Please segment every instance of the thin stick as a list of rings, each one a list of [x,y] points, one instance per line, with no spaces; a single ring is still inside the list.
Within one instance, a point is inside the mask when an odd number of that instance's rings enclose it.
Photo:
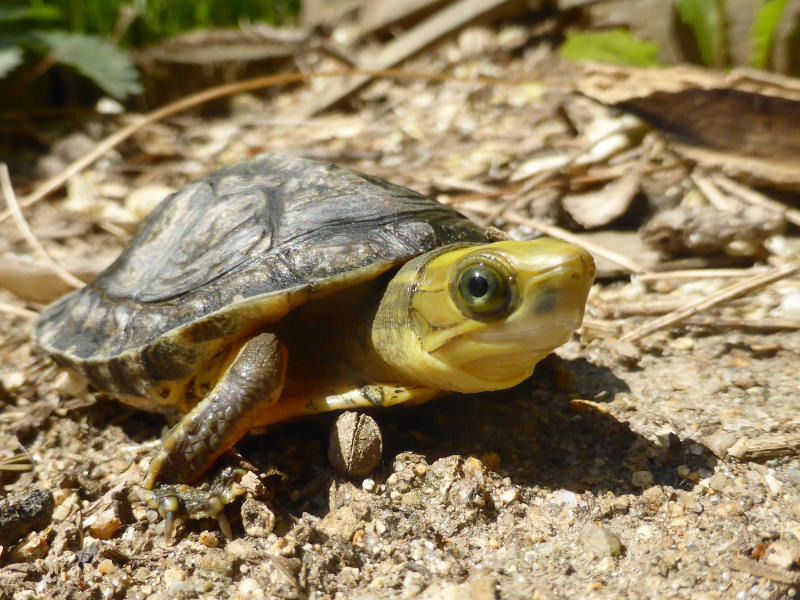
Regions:
[[[7,165],[4,163],[0,163],[0,183],[5,201],[19,231],[34,251],[45,262],[46,262],[58,277],[69,285],[76,288],[80,288],[84,286],[84,282],[75,277],[58,265],[54,259],[52,259],[33,234],[28,225],[21,211],[16,199],[10,177]]]
[[[4,312],[15,316],[19,316],[25,318],[32,319],[37,317],[38,313],[30,310],[14,306],[6,303],[0,302],[0,312]]]
[[[731,318],[711,316],[698,316],[700,315],[687,318],[686,323],[708,328],[721,329],[736,329],[756,331],[765,331],[796,330],[800,329],[800,320],[787,318],[772,318],[750,319]]]
[[[732,268],[708,269],[693,269],[666,271],[648,273],[637,275],[637,279],[643,282],[648,282],[659,281],[669,279],[693,279],[716,278],[741,278],[751,276],[755,274],[766,272],[768,269],[756,267],[757,268],[739,269]]]
[[[729,566],[735,570],[783,584],[795,586],[800,585],[800,574],[789,570],[771,566],[746,557],[735,557],[730,560]]]
[[[336,78],[357,75],[404,79],[422,79],[430,81],[457,81],[485,85],[517,85],[533,81],[523,78],[462,77],[445,74],[431,74],[407,71],[397,69],[377,70],[349,69],[349,70],[318,73],[288,73],[255,78],[211,88],[168,104],[145,115],[142,119],[119,130],[97,143],[91,151],[71,163],[61,172],[43,183],[20,203],[22,207],[27,207],[39,201],[63,185],[70,178],[89,166],[111,149],[144,127],[173,115],[213,100],[243,92],[282,84],[295,83],[315,78]],[[10,216],[10,211],[0,212],[0,224]]]
[[[760,193],[752,189],[738,183],[721,174],[717,174],[711,177],[717,185],[729,193],[733,194],[748,203],[770,209],[782,214],[786,220],[795,225],[800,226],[800,210],[791,208]]]
[[[507,221],[527,226],[537,230],[549,236],[561,239],[585,248],[593,254],[603,258],[621,267],[628,272],[640,274],[648,272],[646,268],[627,258],[612,251],[597,245],[566,230],[539,220],[522,216],[515,212],[507,211],[502,217]],[[495,209],[471,205],[467,206],[460,204],[464,209],[484,214],[491,214]]]
[[[722,193],[712,180],[694,171],[689,177],[709,202],[714,207],[723,212],[736,212],[738,209],[743,208],[740,201]]]
[[[720,304],[734,299],[796,273],[800,271],[800,259],[785,265],[732,284],[709,296],[662,317],[652,321],[623,335],[619,341],[624,342],[635,342],[652,333],[661,329],[672,326],[698,313]]]

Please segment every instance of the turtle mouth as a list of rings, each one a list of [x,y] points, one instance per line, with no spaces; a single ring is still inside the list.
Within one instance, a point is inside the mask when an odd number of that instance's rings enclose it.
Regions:
[[[532,351],[548,351],[568,341],[574,331],[580,326],[582,319],[582,313],[572,318],[565,318],[555,321],[523,327],[514,327],[512,322],[503,327],[487,329],[476,333],[471,336],[476,342],[495,345],[504,345],[508,344],[519,347],[519,352]]]

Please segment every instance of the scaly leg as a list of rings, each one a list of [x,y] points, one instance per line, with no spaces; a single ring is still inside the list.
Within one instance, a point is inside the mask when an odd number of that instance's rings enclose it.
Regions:
[[[264,412],[278,400],[283,388],[287,357],[285,348],[273,333],[261,333],[245,343],[229,367],[203,401],[181,419],[164,440],[161,448],[150,464],[143,486],[147,490],[152,490],[151,501],[167,520],[168,534],[175,514],[181,510],[194,519],[219,514],[226,501],[216,492],[205,492],[200,488],[183,485],[166,486],[154,491],[157,478],[182,484],[195,482],[224,453],[245,435]],[[225,523],[221,523],[223,530],[230,531]]]

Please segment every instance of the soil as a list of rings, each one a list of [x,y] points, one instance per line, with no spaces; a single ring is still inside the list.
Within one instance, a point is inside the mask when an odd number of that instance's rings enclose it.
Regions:
[[[179,523],[172,541],[165,540],[163,520],[136,493],[147,464],[167,426],[162,417],[138,411],[80,386],[44,361],[27,337],[33,311],[62,292],[52,275],[30,274],[26,295],[0,289],[0,301],[19,312],[0,311],[0,496],[0,518],[31,525],[0,547],[0,598],[188,598],[371,599],[696,598],[794,598],[800,588],[800,463],[798,433],[800,332],[790,327],[754,327],[798,299],[800,282],[788,279],[717,309],[709,323],[680,324],[650,335],[637,344],[618,342],[619,335],[652,318],[638,315],[604,321],[603,307],[692,302],[728,285],[729,279],[664,280],[653,284],[607,272],[594,286],[583,331],[538,368],[533,378],[512,390],[468,396],[453,395],[419,406],[372,411],[383,438],[383,460],[369,475],[349,478],[331,467],[326,453],[334,414],[276,426],[266,434],[249,436],[236,449],[263,477],[248,499],[227,506],[234,537],[227,540],[214,520]],[[125,243],[140,216],[130,191],[173,189],[215,167],[269,148],[330,159],[421,189],[475,190],[508,179],[526,157],[522,138],[558,144],[599,118],[581,98],[543,102],[520,117],[521,88],[471,91],[463,86],[411,81],[402,85],[379,82],[365,92],[359,113],[333,113],[298,123],[273,117],[314,90],[289,90],[269,101],[269,120],[259,99],[238,99],[253,110],[229,118],[187,117],[148,128],[115,155],[106,157],[71,185],[69,193],[26,210],[35,233],[57,259],[88,278],[100,271]],[[653,213],[681,198],[688,174],[663,145],[647,156],[661,168],[643,184]],[[0,235],[2,255],[31,255],[15,228],[6,222]],[[563,221],[549,198],[532,199],[527,213]],[[646,219],[633,206],[622,236]],[[14,470],[14,456],[30,463],[29,471]],[[459,43],[452,42],[440,56],[458,56]],[[569,128],[553,116],[570,110]],[[498,221],[516,236],[527,231]],[[116,123],[99,123],[96,128],[113,131]]]

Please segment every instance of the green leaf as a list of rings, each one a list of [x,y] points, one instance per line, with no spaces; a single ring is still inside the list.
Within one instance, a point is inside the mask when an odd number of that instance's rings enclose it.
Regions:
[[[656,57],[659,51],[659,46],[651,42],[636,40],[627,29],[620,28],[597,32],[569,32],[559,51],[561,55],[569,60],[587,60],[642,67],[661,66]]]
[[[692,29],[696,41],[703,61],[707,66],[721,67],[725,65],[727,44],[724,17],[724,0],[674,0],[677,11],[682,22]]]
[[[4,77],[4,76],[18,66],[23,61],[23,52],[21,48],[17,46],[7,45],[0,41],[0,78]]]
[[[761,5],[756,14],[750,34],[751,45],[749,62],[752,67],[765,69],[768,65],[776,30],[788,0],[763,0]]]
[[[62,15],[56,6],[38,6],[34,7],[26,6],[13,6],[11,7],[0,7],[0,23],[7,22],[13,22],[27,20],[35,20],[40,21],[57,19]]]
[[[132,93],[138,93],[142,91],[136,68],[130,57],[115,46],[97,37],[59,31],[39,31],[29,35],[34,43],[44,47],[47,53],[53,60],[70,66],[91,79],[101,88],[113,97],[121,99]]]

